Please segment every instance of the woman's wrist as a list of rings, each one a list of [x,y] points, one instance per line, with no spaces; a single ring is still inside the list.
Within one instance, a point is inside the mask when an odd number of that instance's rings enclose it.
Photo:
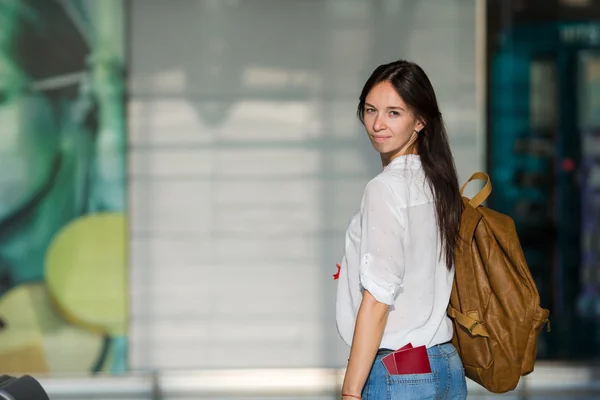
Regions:
[[[345,381],[342,386],[341,389],[342,394],[345,395],[353,396],[357,396],[361,397],[363,387],[358,385],[349,383],[350,382]]]
[[[363,388],[351,387],[347,386],[345,387],[343,386],[341,391],[343,396],[356,396],[361,397],[362,389]]]
[[[343,392],[342,394],[342,398],[343,400],[348,399],[353,399],[362,400],[362,397],[360,395],[350,394]]]

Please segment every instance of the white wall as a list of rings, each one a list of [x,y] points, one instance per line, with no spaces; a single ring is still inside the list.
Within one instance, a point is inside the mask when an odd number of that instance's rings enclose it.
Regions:
[[[131,19],[129,129],[130,145],[131,285],[131,363],[133,369],[344,366],[348,349],[339,341],[334,321],[335,263],[341,258],[346,221],[359,204],[364,184],[379,171],[378,160],[355,117],[356,102],[362,85],[375,66],[399,58],[415,60],[427,71],[436,89],[462,180],[481,167],[475,76],[475,0],[194,0],[131,0]]]

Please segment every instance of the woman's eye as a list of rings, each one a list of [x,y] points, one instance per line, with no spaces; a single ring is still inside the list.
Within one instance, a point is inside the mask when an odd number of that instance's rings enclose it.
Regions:
[[[397,111],[390,111],[390,115],[395,117],[400,116],[399,112]]]
[[[375,112],[376,111],[372,108],[367,108],[366,107],[365,112],[370,114],[371,113]]]

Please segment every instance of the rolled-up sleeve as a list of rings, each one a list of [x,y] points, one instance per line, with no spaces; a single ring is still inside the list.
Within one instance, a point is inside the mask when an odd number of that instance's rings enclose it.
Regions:
[[[360,274],[360,282],[363,288],[371,293],[376,300],[384,304],[393,305],[402,287],[404,274],[404,260],[403,239],[404,225],[402,215],[399,211],[397,201],[388,183],[380,180],[372,180],[367,186],[364,193],[361,209]]]

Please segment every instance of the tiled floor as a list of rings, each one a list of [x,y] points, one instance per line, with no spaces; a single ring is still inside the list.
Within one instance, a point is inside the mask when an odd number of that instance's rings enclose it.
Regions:
[[[339,400],[338,396],[293,396],[279,397],[255,395],[247,397],[243,396],[232,397],[226,396],[204,396],[195,394],[187,396],[177,395],[172,397],[166,396],[162,397],[158,395],[155,397],[146,396],[142,397],[135,396],[129,397],[115,397],[98,395],[84,397],[89,400]],[[469,395],[467,400],[493,400],[497,399],[508,400],[595,400],[600,399],[600,391],[593,393],[570,392],[533,394],[526,396],[512,395],[508,394],[502,395]],[[76,398],[70,395],[66,397],[55,397],[50,392],[51,400],[72,400]]]
[[[52,400],[205,400],[339,400],[338,392],[344,375],[341,369],[310,369],[231,370],[215,370],[168,372],[157,374],[143,373],[124,376],[67,377],[39,378]],[[535,372],[522,379],[514,391],[500,395],[491,394],[472,381],[468,380],[469,400],[487,400],[500,399],[523,400],[585,400],[600,399],[600,368],[595,365],[551,364],[540,363]]]

